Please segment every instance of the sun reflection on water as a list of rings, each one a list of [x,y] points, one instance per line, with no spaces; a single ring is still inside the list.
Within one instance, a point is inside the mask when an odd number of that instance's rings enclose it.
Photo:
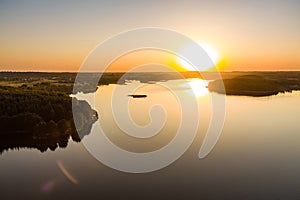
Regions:
[[[199,79],[197,78],[193,78],[195,79],[187,79],[187,83],[183,84],[184,86],[190,88],[187,91],[188,93],[197,97],[201,97],[206,95],[210,92],[209,91],[207,87],[208,81]]]

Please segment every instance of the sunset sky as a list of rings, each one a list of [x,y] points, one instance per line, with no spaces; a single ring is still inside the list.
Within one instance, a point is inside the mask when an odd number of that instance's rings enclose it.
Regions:
[[[208,44],[218,52],[222,70],[300,70],[300,1],[295,0],[229,1],[187,1],[168,0],[164,1],[143,1],[139,0],[133,1],[51,1],[35,0],[22,1],[0,0],[0,71],[6,70],[13,71],[77,71],[89,52],[104,40],[113,35],[126,30],[141,27],[160,27],[174,30],[186,35],[198,42]],[[119,64],[115,71],[127,71],[126,65]]]

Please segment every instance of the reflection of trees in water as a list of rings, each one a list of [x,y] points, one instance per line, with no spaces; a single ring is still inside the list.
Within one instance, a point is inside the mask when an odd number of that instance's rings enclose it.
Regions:
[[[1,134],[0,147],[0,153],[2,153],[6,150],[12,149],[29,148],[37,149],[43,152],[47,151],[49,149],[53,151],[59,148],[66,148],[68,144],[70,138],[76,142],[80,142],[82,137],[89,134],[92,127],[93,121],[91,123],[86,125],[84,128],[77,132],[73,127],[68,129],[64,132],[39,132],[38,134],[44,137],[36,137],[37,133],[33,132],[20,132]]]
[[[0,153],[8,149],[31,148],[35,148],[43,152],[49,149],[54,150],[58,148],[66,148],[71,137],[74,142],[80,142],[83,137],[89,134],[93,123],[98,119],[96,111],[92,110],[88,103],[84,101],[80,101],[74,98],[73,100],[74,110],[80,118],[73,119],[72,110],[72,99],[67,94],[56,92],[48,92],[16,88],[8,88],[8,90],[1,90],[0,103]],[[75,128],[74,120],[82,126]]]
[[[42,119],[40,118],[33,118],[34,115],[26,113],[27,114],[21,114],[15,117],[10,117],[9,116],[10,120],[5,119],[5,117],[0,118],[1,133],[0,148],[0,154],[4,151],[9,149],[30,148],[35,148],[43,152],[49,149],[53,151],[58,148],[63,148],[67,147],[69,139],[72,138],[72,140],[76,142],[80,142],[82,138],[90,133],[93,124],[97,119],[97,113],[90,109],[78,114],[82,117],[80,119],[76,119],[77,121],[82,120],[81,122],[78,122],[83,125],[76,130],[74,123],[74,119],[72,118],[68,120],[63,119],[56,123],[52,120],[47,123],[43,121],[37,121]],[[79,107],[83,105],[88,104],[84,101],[79,101],[78,105]],[[11,124],[15,124],[13,128],[11,128]],[[5,124],[2,122],[11,122]],[[87,109],[87,106],[82,106]]]
[[[32,148],[40,150],[42,152],[44,152],[48,150],[48,148],[53,151],[57,149],[56,148],[60,147],[61,148],[65,148],[68,144],[69,136],[63,136],[54,138],[48,137],[50,138],[40,139],[33,139],[32,137],[18,136],[8,136],[10,137],[5,137],[1,138],[0,145],[0,149],[1,153],[6,150],[11,149],[28,148]]]

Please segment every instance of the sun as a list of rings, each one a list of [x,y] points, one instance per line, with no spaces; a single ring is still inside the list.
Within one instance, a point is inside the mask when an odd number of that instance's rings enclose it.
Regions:
[[[216,66],[220,61],[220,55],[218,50],[212,45],[208,43],[204,42],[197,42],[199,45],[206,53],[210,58],[213,63],[213,66],[210,66],[211,68]],[[182,67],[188,71],[195,71],[195,69],[192,65],[192,64],[182,58],[178,56],[176,58],[176,62]],[[185,47],[183,51],[193,51],[193,49],[189,49],[188,45],[187,47]]]
[[[201,42],[203,43],[198,43],[204,50],[208,55],[212,61],[213,61],[215,65],[219,62],[220,58],[220,57],[219,53],[217,49],[211,45],[207,43]]]

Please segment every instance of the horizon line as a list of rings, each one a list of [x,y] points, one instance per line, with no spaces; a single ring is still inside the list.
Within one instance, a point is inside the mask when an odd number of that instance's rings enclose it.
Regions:
[[[104,72],[96,71],[83,71],[85,72],[79,71],[44,71],[30,70],[26,71],[20,70],[0,70],[0,73],[189,73],[193,72],[204,73],[229,72],[300,72],[300,68],[299,70],[229,70],[211,71],[143,71],[138,71],[134,72],[134,71],[129,72],[123,71],[108,71]]]

